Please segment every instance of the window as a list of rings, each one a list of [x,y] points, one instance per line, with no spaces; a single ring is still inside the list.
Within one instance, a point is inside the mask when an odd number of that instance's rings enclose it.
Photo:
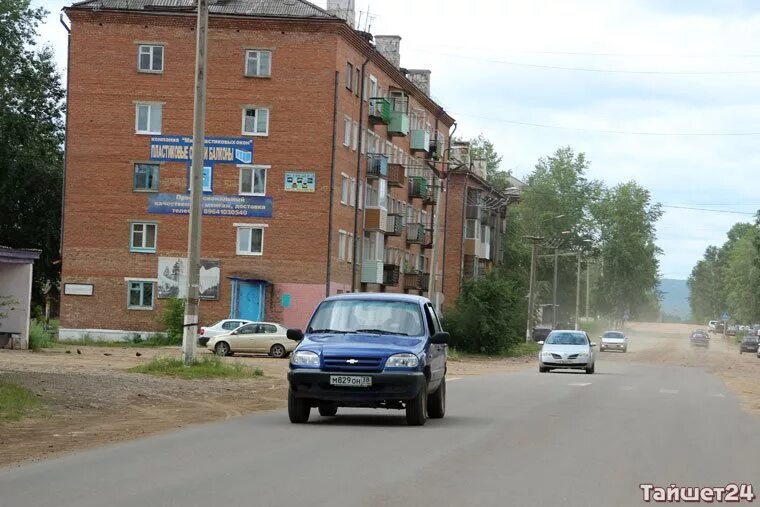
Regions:
[[[354,237],[353,233],[348,233],[348,241],[347,258],[347,262],[352,263],[353,261],[355,244],[354,246]]]
[[[262,332],[268,334],[273,334],[277,333],[277,328],[275,325],[271,324],[261,324],[260,327]]]
[[[144,253],[155,253],[156,247],[157,224],[150,222],[133,222],[131,225],[130,251]]]
[[[376,76],[370,75],[369,82],[369,97],[372,98],[378,97],[378,84]]]
[[[348,205],[350,197],[350,181],[348,176],[342,173],[341,178],[341,204]]]
[[[135,128],[137,134],[160,134],[162,126],[162,104],[158,103],[136,103],[136,124]]]
[[[353,122],[352,147],[353,151],[356,151],[358,148],[359,126],[358,122]]]
[[[213,177],[213,168],[210,166],[204,166],[202,176],[202,192],[207,193],[212,193]],[[190,166],[188,166],[187,175],[187,184],[188,192],[190,192],[192,188],[192,182],[191,178],[192,174],[192,170]]]
[[[480,228],[477,220],[471,219],[466,220],[465,237],[467,239],[479,239]]]
[[[344,134],[343,145],[347,147],[350,146],[351,142],[352,120],[347,116],[344,119]]]
[[[245,135],[264,136],[268,135],[269,117],[269,109],[264,108],[247,107],[243,109],[243,123],[242,134]]]
[[[134,191],[158,192],[159,188],[159,164],[148,164],[136,163],[134,166],[134,170],[133,187]]]
[[[384,237],[383,233],[377,232],[373,232],[369,233],[365,233],[364,240],[364,260],[369,261],[383,261],[384,257]]]
[[[223,324],[222,325],[221,327],[226,330],[234,330],[242,324],[242,322],[240,321],[228,321]]]
[[[356,178],[352,177],[350,180],[350,200],[349,202],[351,206],[356,206]]]
[[[265,195],[266,191],[266,178],[268,166],[240,166],[240,178],[239,193],[242,195]]]
[[[164,48],[162,45],[138,45],[138,71],[143,72],[149,72],[158,73],[163,72]]]
[[[367,152],[367,131],[363,131],[362,134],[362,154],[366,154]]]
[[[353,86],[353,77],[354,73],[353,66],[350,62],[346,62],[346,87],[348,90],[352,90]]]
[[[264,227],[255,225],[237,225],[237,255],[263,255]]]
[[[419,255],[418,257],[417,270],[421,272],[425,272],[425,258],[423,255]]]
[[[128,309],[153,309],[153,287],[154,285],[152,281],[128,281]]]
[[[359,97],[360,93],[360,90],[361,76],[359,68],[356,68],[355,73],[355,79],[354,84],[355,82],[354,91],[356,96]]]
[[[272,52],[263,50],[247,50],[246,53],[245,75],[249,77],[271,77],[271,66]]]
[[[346,260],[346,246],[347,234],[344,230],[339,230],[338,241],[339,242],[338,247],[338,260],[342,261]]]
[[[359,185],[358,206],[359,210],[363,208],[363,203],[364,185],[365,185],[362,181]]]

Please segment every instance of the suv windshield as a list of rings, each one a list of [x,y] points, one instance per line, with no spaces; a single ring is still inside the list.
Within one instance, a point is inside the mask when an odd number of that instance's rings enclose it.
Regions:
[[[547,338],[545,342],[546,344],[565,345],[587,345],[588,342],[584,334],[576,333],[551,333]]]
[[[325,301],[319,306],[306,332],[315,333],[326,332],[349,333],[369,333],[416,336],[424,335],[424,327],[421,313],[418,305],[412,302],[353,299]]]

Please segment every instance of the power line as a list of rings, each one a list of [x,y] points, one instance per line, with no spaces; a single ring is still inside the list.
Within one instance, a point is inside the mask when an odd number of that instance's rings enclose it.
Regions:
[[[518,121],[501,118],[495,118],[465,113],[456,112],[452,112],[451,115],[468,117],[491,121],[511,124],[525,126],[592,133],[630,135],[647,136],[667,136],[694,137],[707,136],[711,137],[722,136],[759,136],[760,132],[655,132],[593,129],[577,127],[571,127],[538,123]]]
[[[675,58],[692,58],[696,59],[701,58],[707,59],[718,58],[722,59],[729,58],[760,58],[760,53],[726,53],[720,54],[716,53],[708,54],[682,53],[646,53],[614,52],[576,51],[540,50],[524,50],[518,49],[500,48],[499,51],[503,53],[524,54],[542,54],[553,55],[576,56],[611,57],[623,57],[627,58],[634,57]],[[437,45],[437,47],[455,49],[465,51],[489,51],[494,49],[494,47],[466,47],[459,45],[454,46],[450,45]]]
[[[662,208],[680,209],[697,211],[718,213],[729,214],[734,214],[750,216],[755,216],[757,213],[752,213],[730,210],[718,210],[705,208],[684,206],[672,205],[668,205],[662,204]]]
[[[415,48],[410,48],[412,52],[417,52],[462,59],[487,62],[519,67],[532,68],[546,70],[556,70],[581,72],[637,75],[706,76],[731,75],[760,74],[760,69],[746,70],[674,71],[644,70],[617,69],[559,66],[519,62],[450,53],[436,52]]]

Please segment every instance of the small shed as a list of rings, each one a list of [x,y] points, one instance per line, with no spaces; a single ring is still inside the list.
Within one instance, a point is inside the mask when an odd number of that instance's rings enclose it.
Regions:
[[[34,261],[40,257],[41,251],[28,249],[16,249],[0,246],[0,348],[27,349],[29,344],[29,337],[33,266]]]

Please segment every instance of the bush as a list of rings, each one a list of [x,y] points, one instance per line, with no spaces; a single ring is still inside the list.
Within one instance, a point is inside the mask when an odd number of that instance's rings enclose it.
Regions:
[[[180,345],[182,342],[184,327],[184,320],[185,304],[184,300],[177,298],[170,298],[164,304],[163,311],[161,317],[161,323],[165,326],[166,334],[166,342],[160,345]],[[153,344],[159,345],[159,343]]]
[[[45,328],[43,323],[36,321],[32,321],[30,326],[29,335],[29,349],[36,351],[50,347],[53,341],[51,336]]]
[[[443,319],[445,329],[451,333],[451,346],[463,352],[491,354],[505,354],[513,347],[524,341],[524,330],[526,310],[526,304],[524,287],[518,282],[501,277],[494,271],[484,276],[465,282],[455,308],[446,312]]]

